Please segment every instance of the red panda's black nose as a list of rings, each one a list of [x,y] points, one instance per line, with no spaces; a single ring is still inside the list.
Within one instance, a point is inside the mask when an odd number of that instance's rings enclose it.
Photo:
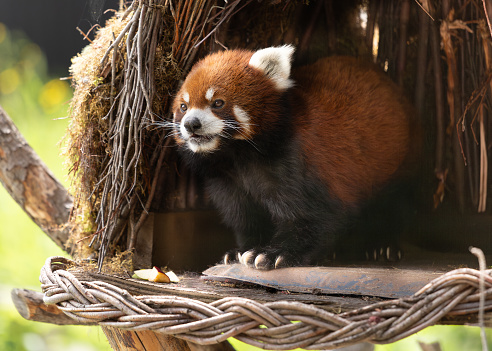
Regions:
[[[199,130],[202,126],[200,119],[196,117],[191,117],[186,120],[184,124],[185,129],[191,134],[195,133],[198,129]]]

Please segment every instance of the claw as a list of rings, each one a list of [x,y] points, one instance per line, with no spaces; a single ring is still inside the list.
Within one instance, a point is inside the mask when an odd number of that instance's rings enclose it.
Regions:
[[[268,269],[269,263],[266,255],[264,254],[260,254],[255,258],[254,265],[256,269]]]
[[[225,253],[222,260],[223,260],[223,264],[227,265],[232,264],[238,262],[240,262],[241,254],[241,253],[235,250],[231,250],[231,251]]]
[[[285,260],[283,256],[278,256],[275,261],[275,266],[276,270],[278,268],[286,267],[285,262]]]
[[[254,266],[254,261],[253,261],[255,254],[253,250],[250,250],[243,253],[240,259],[240,261],[242,264],[247,266],[250,267]]]
[[[228,265],[230,262],[229,255],[230,254],[226,253],[223,258],[223,263],[224,265]]]

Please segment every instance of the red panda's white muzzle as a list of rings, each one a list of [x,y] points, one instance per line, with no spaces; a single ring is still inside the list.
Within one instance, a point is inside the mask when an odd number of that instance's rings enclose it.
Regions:
[[[219,146],[219,141],[220,135],[223,131],[225,124],[223,120],[219,118],[208,108],[203,109],[191,108],[183,117],[180,124],[180,133],[183,139],[190,150],[194,152],[210,152],[216,150]]]

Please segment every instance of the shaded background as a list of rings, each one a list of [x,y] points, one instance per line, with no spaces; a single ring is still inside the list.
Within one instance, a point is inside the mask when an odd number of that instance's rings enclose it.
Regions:
[[[76,28],[80,28],[84,33],[88,32],[93,25],[102,24],[112,15],[112,12],[104,12],[108,9],[117,9],[119,5],[118,0],[10,0],[0,0],[0,21],[11,30],[21,30],[34,43],[38,45],[45,54],[48,62],[48,72],[53,75],[66,76],[70,65],[70,59],[80,51],[87,43],[82,35]]]

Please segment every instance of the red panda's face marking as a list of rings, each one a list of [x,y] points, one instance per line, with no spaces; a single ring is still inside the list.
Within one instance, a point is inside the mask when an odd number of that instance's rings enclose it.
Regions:
[[[212,101],[213,96],[215,92],[215,89],[212,87],[210,87],[206,92],[205,97],[208,101]]]
[[[289,79],[290,71],[290,60],[294,48],[290,47],[263,49],[255,53],[248,51],[227,51],[209,55],[197,63],[190,72],[177,95],[174,105],[174,119],[176,130],[176,142],[196,153],[212,152],[220,148],[228,142],[235,140],[252,140],[258,131],[267,130],[269,124],[279,122],[268,120],[274,118],[278,104],[278,100],[284,90],[291,86],[293,82]],[[282,53],[276,56],[277,50]]]
[[[190,98],[189,93],[185,92],[183,94],[183,100],[187,103],[191,102],[190,101]]]

